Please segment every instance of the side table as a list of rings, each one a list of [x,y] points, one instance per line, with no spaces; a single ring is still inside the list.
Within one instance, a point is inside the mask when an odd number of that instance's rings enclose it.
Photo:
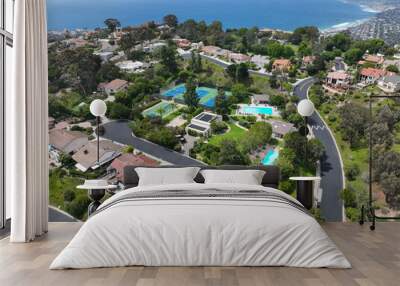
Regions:
[[[296,197],[299,202],[302,203],[305,208],[309,210],[313,208],[314,204],[314,195],[313,191],[314,187],[314,182],[319,181],[322,179],[319,177],[290,177],[289,179],[293,181],[296,181],[297,187]]]

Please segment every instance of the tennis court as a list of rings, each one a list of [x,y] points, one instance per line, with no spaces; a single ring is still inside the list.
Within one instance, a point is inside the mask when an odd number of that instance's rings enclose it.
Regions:
[[[155,117],[160,116],[164,117],[175,111],[177,109],[175,105],[173,103],[165,102],[167,101],[163,101],[143,111],[142,114],[145,117]]]
[[[218,90],[214,88],[203,87],[199,87],[195,90],[197,94],[200,99],[199,104],[207,108],[214,108],[215,106],[215,99],[218,93]],[[172,99],[176,99],[180,101],[181,102],[183,102],[184,98],[184,93],[186,92],[186,88],[184,84],[181,84],[162,93],[162,96]],[[232,92],[226,92],[226,96],[230,96]]]

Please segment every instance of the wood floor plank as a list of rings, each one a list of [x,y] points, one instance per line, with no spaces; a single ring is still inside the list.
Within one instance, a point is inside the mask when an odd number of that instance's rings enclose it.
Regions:
[[[316,269],[273,267],[132,267],[74,270],[49,271],[48,267],[57,254],[61,251],[80,228],[81,223],[51,223],[49,233],[31,244],[9,244],[8,239],[0,240],[0,286],[7,286],[71,286],[75,285],[92,286],[110,285],[151,286],[261,286],[280,286],[285,285],[294,286],[340,285],[353,286],[400,286],[400,223],[388,222],[378,224],[375,232],[369,231],[368,226],[360,226],[356,224],[334,223],[329,223],[322,225],[331,239],[336,243],[352,264],[353,268],[348,270],[338,269]]]

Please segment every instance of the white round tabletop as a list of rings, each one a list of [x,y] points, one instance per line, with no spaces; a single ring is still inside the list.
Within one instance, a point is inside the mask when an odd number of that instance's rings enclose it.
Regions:
[[[289,180],[296,181],[317,181],[321,180],[321,177],[309,177],[303,176],[305,177],[290,177]]]

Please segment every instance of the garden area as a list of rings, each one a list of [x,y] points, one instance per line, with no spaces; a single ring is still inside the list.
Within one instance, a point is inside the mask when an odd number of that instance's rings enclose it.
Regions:
[[[342,194],[346,209],[346,216],[352,221],[358,221],[361,206],[366,204],[368,200],[369,162],[368,140],[369,136],[369,121],[368,95],[380,92],[374,87],[369,87],[359,91],[353,91],[341,96],[331,96],[320,91],[318,86],[314,86],[309,93],[311,97],[321,114],[332,130],[340,150],[344,165],[346,180],[346,188]],[[376,212],[382,216],[396,213],[400,206],[399,182],[397,181],[399,176],[400,160],[399,146],[400,142],[400,105],[392,99],[373,100],[372,142],[373,146],[373,196]]]

